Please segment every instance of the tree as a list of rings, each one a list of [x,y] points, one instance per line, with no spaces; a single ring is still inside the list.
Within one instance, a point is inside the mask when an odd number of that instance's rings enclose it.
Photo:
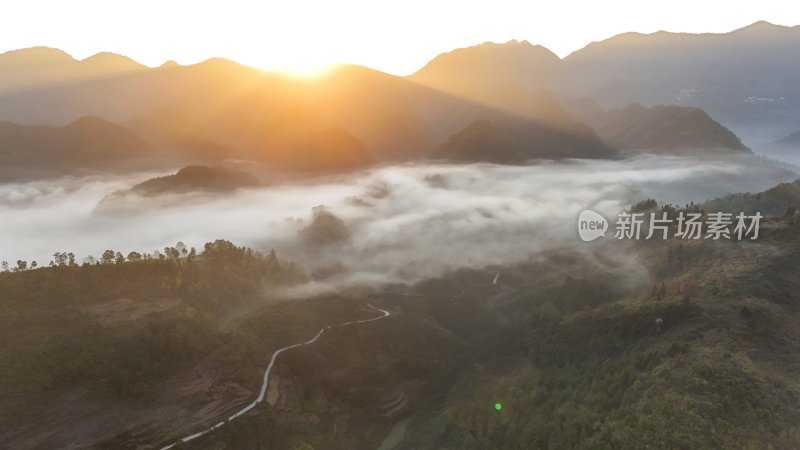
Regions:
[[[53,255],[53,261],[55,266],[62,266],[66,265],[66,253],[56,252]]]
[[[165,247],[164,249],[164,253],[168,259],[175,260],[180,258],[180,254],[179,250],[174,247]]]
[[[125,258],[120,252],[116,252],[115,257],[115,263],[117,264],[121,264],[125,262]]]
[[[204,254],[208,256],[242,256],[245,252],[245,248],[236,246],[231,242],[223,239],[219,239],[213,242],[209,242],[204,245]]]
[[[2,263],[0,263],[0,270],[3,272],[8,272],[9,270],[9,263],[6,261],[2,261]]]
[[[72,267],[73,267],[77,266],[75,254],[71,252],[70,251],[67,255],[68,265]]]
[[[182,257],[188,256],[188,252],[187,247],[182,241],[179,241],[175,246],[175,248],[179,253]]]
[[[111,264],[114,262],[115,256],[115,252],[112,250],[107,250],[102,254],[101,259],[101,263],[104,264]]]
[[[34,260],[34,261],[31,262],[31,268],[33,269],[37,268],[38,264],[38,262]]]
[[[27,261],[22,260],[18,260],[17,263],[17,265],[15,271],[17,272],[21,272],[27,270],[27,265],[28,265]]]
[[[271,249],[267,257],[267,262],[268,266],[270,269],[274,269],[279,267],[279,261],[277,257],[276,253],[274,249]]]
[[[143,259],[141,254],[137,252],[133,251],[128,254],[127,259],[128,261],[133,262],[137,262],[142,260]]]

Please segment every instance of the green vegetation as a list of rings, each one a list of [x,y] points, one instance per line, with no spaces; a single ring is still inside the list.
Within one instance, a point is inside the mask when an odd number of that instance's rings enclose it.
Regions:
[[[766,238],[758,245],[747,243],[674,242],[640,243],[634,253],[654,277],[627,291],[618,288],[626,278],[610,269],[610,261],[594,267],[582,258],[550,258],[548,269],[534,265],[518,269],[534,277],[502,301],[496,301],[492,312],[510,320],[495,336],[489,355],[464,372],[453,386],[440,414],[415,421],[402,448],[499,449],[591,448],[596,449],[685,448],[798,448],[796,423],[800,418],[800,362],[793,351],[800,309],[796,292],[796,268],[787,261],[800,255],[797,226],[773,219],[765,225]],[[503,402],[500,413],[487,407],[497,401]],[[562,275],[540,276],[545,272]]]
[[[773,219],[764,225],[766,237],[759,243],[706,242],[641,242],[629,255],[654,274],[640,279],[627,273],[621,260],[610,256],[612,248],[598,249],[593,258],[569,251],[554,252],[541,261],[503,268],[501,286],[481,285],[478,280],[491,279],[495,271],[465,271],[418,285],[410,296],[379,295],[400,309],[380,327],[349,331],[287,356],[282,376],[291,376],[299,399],[288,409],[273,410],[192,444],[199,448],[235,448],[230,442],[251,443],[267,425],[288,440],[264,448],[289,448],[296,444],[321,449],[373,448],[394,430],[393,425],[403,423],[404,435],[397,449],[485,449],[798,448],[797,424],[800,419],[800,361],[791,349],[800,337],[797,328],[800,299],[796,294],[795,268],[787,261],[800,255],[800,243],[795,225]],[[408,402],[395,416],[378,416],[386,410],[375,406],[402,390]],[[351,425],[346,433],[333,427],[337,416],[348,415]],[[430,334],[426,322],[445,332]],[[322,400],[337,407],[320,408]]]
[[[68,251],[55,254],[53,267],[0,274],[3,359],[14,363],[3,368],[1,406],[16,418],[1,418],[7,426],[46,419],[45,411],[75,391],[110,400],[115,408],[150,408],[117,427],[113,438],[97,443],[100,447],[121,448],[167,442],[215,423],[253,399],[272,350],[310,339],[320,328],[376,315],[366,302],[391,309],[392,316],[381,321],[329,329],[313,344],[282,353],[273,371],[266,405],[183,447],[206,449],[371,449],[389,441],[399,449],[484,449],[797,448],[800,444],[800,361],[795,350],[800,338],[800,298],[795,260],[800,256],[800,234],[794,221],[764,218],[759,241],[655,240],[623,245],[613,240],[589,249],[551,251],[534,260],[510,267],[464,270],[411,287],[345,291],[338,294],[285,302],[269,302],[265,293],[305,280],[303,273],[271,252],[265,256],[222,240],[207,244],[200,253],[176,244],[157,256],[106,251],[96,263],[78,265]],[[636,211],[701,211],[697,204],[679,208],[648,200],[631,206]],[[196,372],[209,383],[192,395],[178,394],[197,381]],[[154,412],[172,407],[176,418],[153,422]],[[501,271],[498,284],[488,282]]]
[[[593,159],[611,158],[617,155],[617,151],[607,146],[590,130],[572,130],[541,123],[516,119],[491,120],[484,119],[474,121],[457,133],[450,136],[432,156],[459,162],[490,162],[502,164],[522,164],[532,159],[588,158]]]
[[[184,167],[174,174],[145,181],[132,187],[129,192],[145,195],[154,195],[166,193],[175,193],[195,191],[228,192],[239,188],[260,186],[260,182],[250,175],[243,172],[218,166],[214,167],[193,165]]]
[[[706,202],[703,206],[707,211],[742,212],[752,214],[759,212],[763,215],[783,216],[791,206],[790,214],[796,211],[796,206],[800,204],[800,179],[790,183],[782,183],[765,191],[757,193],[737,193]]]
[[[166,248],[169,257],[140,259],[132,252],[127,263],[120,253],[107,250],[99,262],[78,267],[70,253],[56,253],[54,267],[0,274],[0,289],[3,293],[0,318],[3,345],[0,350],[3,359],[14,363],[5,367],[0,386],[5,398],[20,397],[56,387],[75,386],[98,389],[124,397],[142,397],[148,395],[153,384],[178,367],[198,362],[208,350],[225,344],[231,339],[218,325],[216,315],[260,295],[269,286],[286,285],[303,279],[303,275],[291,264],[281,264],[273,252],[265,256],[220,240],[206,245],[202,255],[178,257],[178,249]],[[150,316],[139,324],[134,320],[138,315]]]

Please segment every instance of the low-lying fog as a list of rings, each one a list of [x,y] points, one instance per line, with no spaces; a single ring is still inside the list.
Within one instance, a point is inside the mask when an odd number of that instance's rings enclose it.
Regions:
[[[587,206],[612,216],[633,202],[650,197],[677,204],[702,201],[732,192],[762,190],[797,177],[794,171],[751,157],[721,161],[647,157],[620,161],[575,161],[528,166],[468,165],[406,165],[383,167],[353,175],[289,183],[219,195],[188,194],[138,202],[125,213],[102,213],[94,208],[108,194],[159,174],[145,173],[123,176],[96,176],[0,185],[0,259],[14,263],[17,259],[34,260],[46,266],[55,251],[73,251],[80,261],[88,255],[98,256],[105,250],[151,252],[182,241],[201,250],[203,242],[222,238],[263,251],[275,248],[282,259],[292,259],[312,271],[323,272],[339,265],[351,269],[348,282],[414,281],[460,267],[475,267],[521,261],[537,250],[578,242],[575,218]]]

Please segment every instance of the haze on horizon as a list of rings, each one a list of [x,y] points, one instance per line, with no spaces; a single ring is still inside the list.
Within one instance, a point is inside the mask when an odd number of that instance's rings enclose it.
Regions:
[[[93,0],[66,2],[48,0],[16,1],[4,5],[4,24],[0,31],[0,52],[36,46],[61,48],[80,60],[104,50],[122,54],[150,66],[158,66],[169,59],[189,65],[213,57],[223,57],[264,69],[284,69],[300,72],[313,72],[333,63],[359,64],[397,75],[410,74],[441,52],[489,41],[527,40],[546,47],[562,57],[592,42],[630,31],[649,33],[657,31],[724,33],[762,20],[789,26],[800,24],[800,9],[778,0],[734,4],[720,1],[699,2],[687,0],[654,3],[623,0],[596,2],[575,0],[542,4],[508,0],[499,0],[490,7],[482,2],[425,2],[414,0],[401,5],[378,1],[342,0],[335,2],[314,1],[261,3],[233,0],[226,2],[158,2],[151,0],[116,2]]]

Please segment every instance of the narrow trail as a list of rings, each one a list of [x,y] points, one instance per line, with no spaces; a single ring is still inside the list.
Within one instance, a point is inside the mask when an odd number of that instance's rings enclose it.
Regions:
[[[302,346],[312,344],[318,340],[326,330],[336,328],[379,320],[387,317],[391,315],[390,311],[383,310],[368,303],[368,306],[382,313],[382,315],[373,318],[348,322],[323,328],[312,338],[306,341],[281,348],[273,352],[269,363],[265,370],[261,387],[258,397],[251,403],[236,412],[224,420],[199,432],[189,435],[178,440],[173,443],[163,447],[159,450],[166,450],[170,449],[180,442],[184,443],[193,440],[221,427],[248,412],[263,402],[268,386],[269,380],[269,376],[278,356],[285,351]]]

